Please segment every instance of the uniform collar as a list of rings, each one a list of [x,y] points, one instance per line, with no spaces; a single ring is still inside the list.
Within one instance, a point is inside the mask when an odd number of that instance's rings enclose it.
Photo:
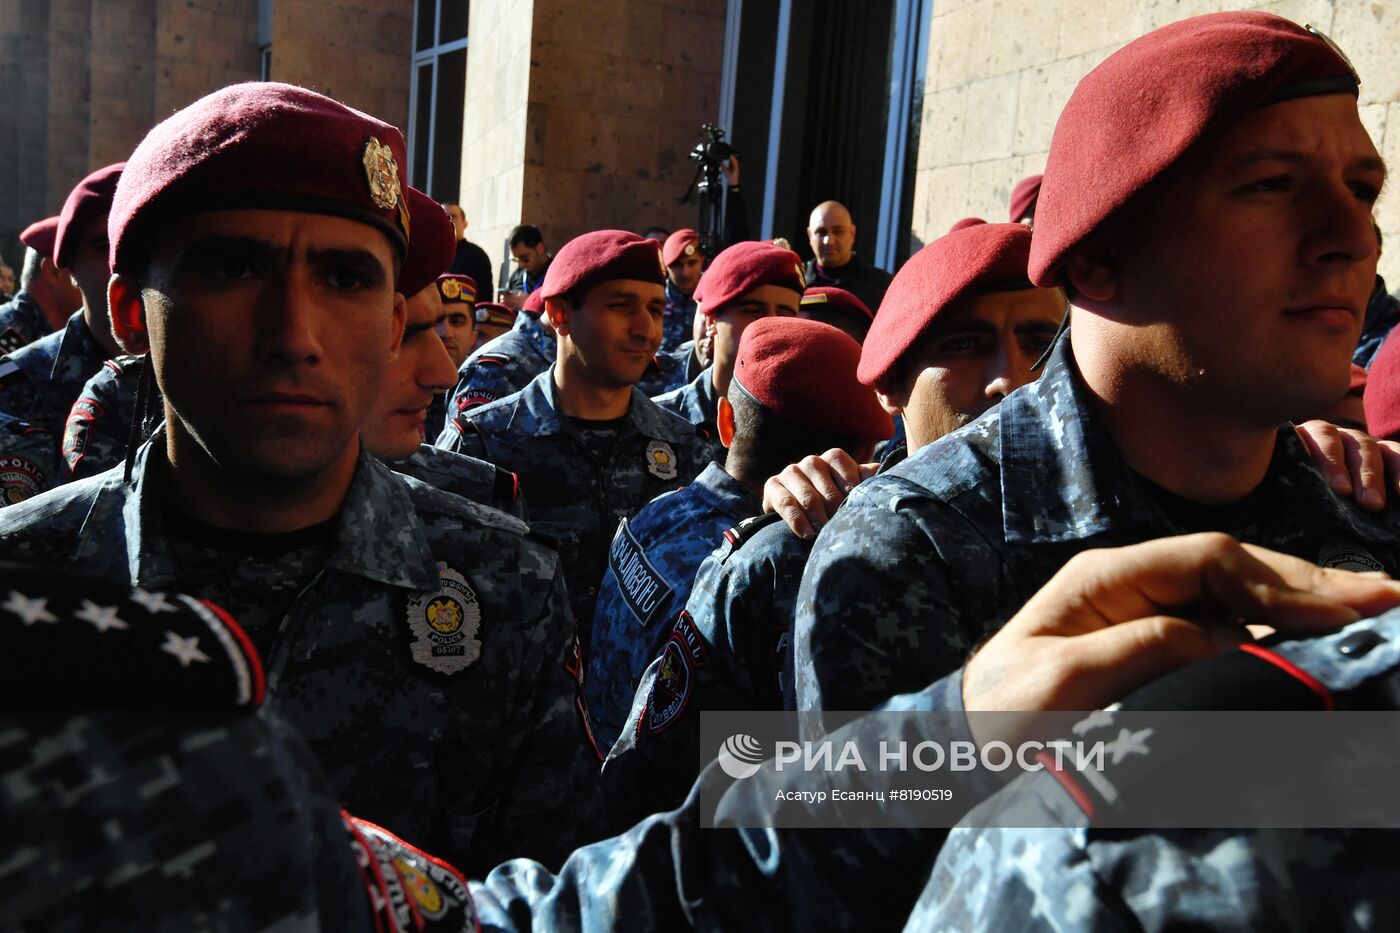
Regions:
[[[518,315],[515,327],[521,334],[525,336],[529,345],[545,359],[554,360],[557,353],[557,342],[555,336],[547,330],[538,318],[522,310]]]
[[[326,565],[356,576],[416,591],[432,589],[437,585],[436,565],[425,531],[402,480],[361,449],[352,483],[337,518],[336,545]],[[164,430],[156,432],[137,452],[129,488],[123,481],[121,469],[110,470],[79,533],[73,563],[101,576],[130,579],[135,586],[152,589],[178,586],[178,572],[162,522],[160,500],[147,469],[152,456],[164,458]],[[125,541],[125,548],[112,548],[112,541]]]
[[[538,436],[543,436],[563,433],[565,428],[557,406],[556,387],[553,381],[553,366],[536,376],[521,392],[519,400],[506,428]],[[635,386],[632,386],[627,417],[630,425],[639,435],[681,444],[684,440],[672,419]]]
[[[691,483],[691,488],[697,496],[723,514],[740,519],[759,514],[762,509],[762,497],[745,487],[717,463],[711,461]]]
[[[1014,543],[1059,543],[1089,538],[1110,531],[1121,533],[1140,527],[1160,535],[1159,509],[1150,499],[1141,477],[1128,467],[1091,405],[1066,334],[1059,340],[1040,378],[1006,397],[997,410],[1002,467],[1000,476],[1005,540]],[[1364,540],[1388,544],[1399,541],[1389,506],[1379,519],[1362,512],[1330,491],[1291,427],[1285,425],[1280,431],[1270,472],[1274,481],[1289,489],[1294,511],[1290,516],[1271,516],[1265,521],[1286,519],[1291,526],[1311,519],[1347,531]]]

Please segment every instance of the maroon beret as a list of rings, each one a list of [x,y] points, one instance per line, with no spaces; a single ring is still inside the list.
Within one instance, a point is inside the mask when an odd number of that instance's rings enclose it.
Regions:
[[[403,135],[396,128],[313,91],[274,82],[251,82],[225,87],[180,110],[150,131],[132,154],[117,190],[108,223],[112,270],[129,273],[150,225],[162,219],[203,210],[248,208],[301,211],[339,216],[369,224],[383,231],[403,256],[409,236],[409,215],[398,171],[405,164]]]
[[[436,281],[441,298],[444,304],[466,304],[475,305],[477,285],[473,277],[464,274],[448,273],[439,276]]]
[[[695,255],[699,250],[699,234],[693,229],[685,228],[676,231],[668,236],[663,246],[663,260],[668,267],[683,258]]]
[[[544,307],[544,298],[541,286],[526,296],[522,306],[522,310],[536,317],[543,313]]]
[[[948,232],[954,232],[969,227],[988,223],[984,220],[976,217],[968,217],[957,221],[950,227]]]
[[[1031,229],[1023,224],[981,224],[943,235],[913,255],[893,278],[865,340],[859,368],[859,380],[867,386],[875,386],[892,373],[903,356],[915,347],[939,313],[965,296],[989,292],[1031,288],[1026,271],[1032,236]]]
[[[33,249],[43,257],[53,261],[54,250],[57,231],[60,220],[59,216],[52,216],[32,223],[20,233],[19,238],[25,246]]]
[[[1064,256],[1203,138],[1226,129],[1243,114],[1272,101],[1320,93],[1357,92],[1358,82],[1349,62],[1321,35],[1275,15],[1256,12],[1226,12],[1194,17],[1154,30],[1117,51],[1080,81],[1057,121],[1040,192],[1029,268],[1031,280],[1044,287],[1060,284]]]
[[[744,330],[738,350],[732,379],[757,402],[792,423],[860,441],[877,441],[889,438],[894,430],[892,418],[878,403],[873,391],[857,381],[856,373],[861,354],[861,345],[840,329],[824,323],[800,318],[776,317],[757,320]]]
[[[844,289],[836,287],[819,286],[806,289],[800,300],[800,308],[810,309],[812,305],[821,305],[827,310],[848,316],[864,324],[869,324],[874,318],[874,314],[859,297]]]
[[[411,236],[395,290],[407,297],[412,297],[433,284],[452,262],[455,255],[455,229],[449,216],[440,204],[412,186],[404,186],[411,225]]]
[[[561,248],[549,264],[542,284],[537,290],[543,299],[557,298],[602,282],[627,279],[664,284],[667,271],[662,260],[660,244],[632,233],[620,230],[600,230],[578,236]]]
[[[55,264],[67,269],[75,259],[78,241],[84,230],[91,222],[107,214],[113,203],[113,196],[126,163],[116,163],[97,170],[87,176],[70,192],[60,213],[56,232],[52,258]]]
[[[491,323],[507,327],[512,326],[515,320],[516,312],[502,304],[491,302],[482,302],[475,305],[475,318],[477,323]]]
[[[1043,176],[1037,173],[1022,180],[1012,190],[1009,201],[1010,222],[1017,223],[1035,212]]]
[[[1384,342],[1371,363],[1363,397],[1363,405],[1369,432],[1377,438],[1400,440],[1400,339],[1388,339]]]
[[[766,241],[746,241],[735,244],[720,252],[702,276],[693,297],[705,314],[712,314],[743,295],[763,285],[775,285],[793,290],[800,296],[806,285],[802,261],[795,252]]]

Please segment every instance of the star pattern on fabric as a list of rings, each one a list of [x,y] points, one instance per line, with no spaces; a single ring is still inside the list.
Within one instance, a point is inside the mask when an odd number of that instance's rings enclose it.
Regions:
[[[152,593],[139,588],[134,590],[131,596],[131,601],[140,605],[153,615],[163,612],[178,612],[177,608],[168,601],[165,593]]]
[[[117,607],[99,606],[88,600],[84,599],[81,608],[73,614],[76,619],[88,622],[94,625],[100,634],[115,629],[130,629],[129,625],[117,615]]]
[[[17,591],[11,590],[7,600],[1,607],[20,618],[24,625],[31,626],[37,622],[52,624],[57,622],[58,618],[47,610],[47,599],[43,597],[32,599]]]
[[[168,629],[165,633],[165,643],[161,646],[161,650],[170,654],[180,661],[182,668],[188,668],[193,662],[209,662],[209,657],[199,648],[197,636],[183,637]]]

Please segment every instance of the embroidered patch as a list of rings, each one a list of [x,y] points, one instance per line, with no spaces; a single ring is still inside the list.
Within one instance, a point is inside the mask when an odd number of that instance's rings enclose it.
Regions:
[[[87,451],[91,436],[91,424],[105,415],[105,411],[96,400],[84,397],[77,400],[70,411],[63,438],[62,453],[70,468],[75,467]]]
[[[475,592],[460,573],[439,562],[439,590],[421,593],[408,599],[407,620],[414,639],[411,649],[414,661],[440,673],[454,675],[480,658],[481,644],[476,637],[480,624],[481,613]]]
[[[1317,561],[1318,565],[1326,568],[1362,572],[1381,571],[1385,569],[1381,563],[1363,549],[1352,543],[1330,539],[1325,541]]]
[[[474,904],[465,877],[452,865],[426,853],[376,825],[343,813],[343,819],[351,828],[352,834],[367,845],[378,869],[385,876],[396,876],[401,888],[405,910],[394,910],[395,917],[404,917],[408,923],[401,929],[427,932],[433,930],[472,930],[478,927]],[[384,885],[383,896],[393,908],[397,906],[393,882]]]
[[[659,607],[666,603],[672,591],[672,587],[650,562],[644,550],[631,532],[629,522],[625,519],[620,522],[609,550],[609,565],[618,583],[622,598],[642,627],[651,626]]]
[[[652,687],[647,706],[647,727],[652,734],[662,733],[672,725],[686,709],[694,683],[694,671],[708,663],[708,654],[689,614],[682,610],[662,655],[661,663]]]
[[[668,443],[658,440],[652,440],[646,448],[647,468],[650,473],[660,479],[669,481],[676,478],[678,474],[675,453]]]
[[[0,506],[17,504],[43,491],[46,485],[46,478],[39,466],[27,458],[12,455],[0,457]]]
[[[494,392],[482,389],[474,389],[468,394],[464,394],[458,398],[458,410],[459,414],[471,409],[496,401],[500,396]]]

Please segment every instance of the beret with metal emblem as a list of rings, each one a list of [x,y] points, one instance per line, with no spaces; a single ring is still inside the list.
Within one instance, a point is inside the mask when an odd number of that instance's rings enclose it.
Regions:
[[[474,278],[468,275],[456,273],[441,274],[437,279],[438,290],[444,305],[453,304],[475,305],[477,286]]]
[[[411,236],[395,290],[407,297],[412,297],[432,285],[451,263],[455,254],[455,230],[450,217],[438,203],[416,188],[404,185],[411,223]]]
[[[222,209],[272,209],[326,214],[358,221],[381,230],[402,257],[409,241],[409,213],[398,171],[405,163],[404,141],[399,129],[310,90],[274,82],[249,82],[222,88],[182,109],[153,128],[131,154],[114,199],[108,225],[111,267],[115,272],[138,272],[143,246],[161,222],[200,211]]]
[[[504,304],[489,302],[476,303],[474,310],[475,319],[478,324],[487,323],[505,327],[511,327],[515,321],[516,313]]]
[[[1038,200],[1029,269],[1031,279],[1042,287],[1062,284],[1064,256],[1194,147],[1208,144],[1242,115],[1258,107],[1288,99],[1330,93],[1358,94],[1359,79],[1347,58],[1320,32],[1271,14],[1255,12],[1225,12],[1193,17],[1155,30],[1119,49],[1079,82],[1057,121]]]
[[[800,295],[805,289],[805,275],[801,259],[792,251],[765,241],[746,241],[732,245],[719,253],[702,276],[693,296],[705,314],[712,314],[743,295],[763,285],[775,285],[793,290]]]
[[[764,407],[792,423],[860,441],[880,441],[891,437],[895,429],[891,416],[880,406],[872,390],[857,380],[857,368],[861,355],[861,345],[840,329],[818,321],[788,317],[774,317],[757,320],[744,330],[738,349],[733,380],[742,390]]]
[[[113,203],[113,197],[126,163],[115,163],[94,171],[77,184],[69,194],[59,215],[52,257],[55,264],[67,269],[75,259],[81,235],[90,223],[108,213]]]
[[[916,346],[940,313],[967,296],[1032,288],[1026,272],[1033,231],[1024,224],[983,224],[948,233],[916,252],[894,276],[863,345],[858,375],[863,384],[874,387],[893,373],[901,359]]]
[[[668,267],[680,260],[697,254],[699,250],[699,235],[694,229],[684,228],[674,232],[667,237],[663,246],[663,260]]]
[[[1015,223],[1020,222],[1035,213],[1043,176],[1036,173],[1022,180],[1013,188],[1009,200],[1009,221]]]
[[[800,300],[799,309],[800,313],[806,314],[815,310],[823,310],[847,316],[863,324],[869,324],[874,318],[874,314],[859,297],[842,288],[829,286],[807,287]]]
[[[1390,440],[1400,440],[1400,338],[1387,338],[1372,362],[1365,381],[1363,403],[1368,431],[1375,437]]]
[[[598,230],[578,236],[561,248],[550,263],[541,286],[537,290],[543,299],[555,298],[589,288],[601,282],[617,280],[635,280],[664,285],[666,274],[659,243],[622,230]]]
[[[32,248],[41,256],[53,260],[58,225],[60,220],[59,216],[52,216],[35,222],[26,227],[20,234],[19,238],[26,247]]]

